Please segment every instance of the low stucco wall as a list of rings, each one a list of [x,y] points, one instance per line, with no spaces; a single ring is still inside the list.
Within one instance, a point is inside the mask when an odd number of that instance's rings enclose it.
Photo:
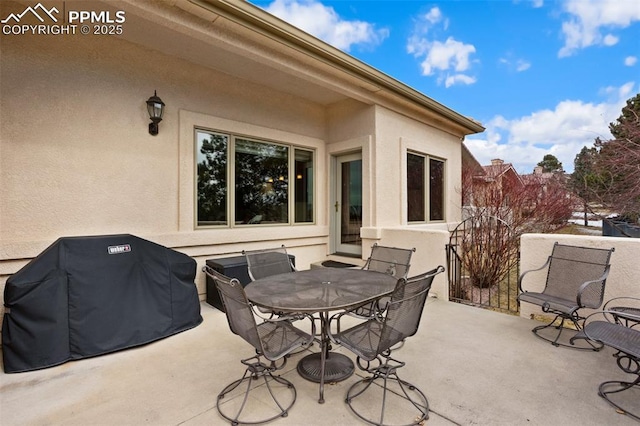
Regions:
[[[613,297],[630,296],[640,297],[640,282],[638,278],[640,274],[640,239],[609,237],[599,237],[549,234],[526,234],[521,237],[521,252],[520,269],[521,273],[525,271],[541,267],[546,261],[551,252],[555,242],[562,244],[607,249],[612,247],[616,248],[611,257],[611,267],[605,290],[605,302]],[[533,272],[527,275],[523,285],[526,290],[533,291],[542,291],[545,285],[546,269],[541,271]],[[544,314],[538,306],[527,303],[522,303],[520,309],[520,316],[530,318],[532,314]]]
[[[437,226],[433,227],[412,226],[399,228],[380,228],[376,239],[374,235],[363,236],[363,258],[368,257],[372,245],[376,242],[380,245],[393,247],[412,248],[417,249],[412,257],[409,276],[414,276],[433,269],[439,265],[447,267],[446,258],[446,245],[449,241],[449,232]],[[448,282],[446,273],[442,273],[435,278],[429,295],[448,300]]]

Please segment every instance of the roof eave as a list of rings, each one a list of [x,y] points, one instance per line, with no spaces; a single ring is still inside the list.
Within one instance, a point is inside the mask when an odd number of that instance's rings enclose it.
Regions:
[[[284,43],[322,61],[330,63],[349,74],[397,94],[445,117],[467,130],[469,134],[480,133],[485,130],[481,123],[464,116],[428,97],[420,92],[332,46],[270,14],[258,7],[244,1],[228,0],[187,0],[193,4],[220,15],[238,24],[259,32],[266,36]]]

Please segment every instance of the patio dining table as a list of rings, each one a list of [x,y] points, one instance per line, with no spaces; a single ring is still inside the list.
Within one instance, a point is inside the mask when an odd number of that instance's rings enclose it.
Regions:
[[[343,354],[332,352],[328,336],[329,312],[351,309],[390,294],[394,290],[397,280],[393,276],[377,272],[358,269],[336,268],[319,268],[276,275],[256,280],[246,286],[245,291],[249,300],[259,306],[276,312],[295,313],[318,313],[321,321],[320,334],[321,352],[307,355],[299,361],[297,368],[300,375],[306,379],[319,383],[319,403],[324,403],[324,383],[344,380],[353,374],[354,370],[353,360]]]

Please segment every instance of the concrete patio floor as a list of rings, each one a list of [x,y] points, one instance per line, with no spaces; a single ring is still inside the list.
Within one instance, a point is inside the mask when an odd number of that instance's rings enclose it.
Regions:
[[[417,385],[428,397],[431,411],[427,425],[638,425],[633,419],[619,413],[597,395],[597,386],[602,381],[626,377],[616,365],[610,349],[597,352],[557,348],[535,337],[529,330],[536,324],[530,320],[429,298],[418,332],[394,356],[408,364],[398,372],[401,377]],[[238,360],[251,356],[252,350],[248,344],[230,332],[224,313],[202,302],[203,323],[196,328],[145,346],[37,371],[0,375],[0,422],[3,426],[24,425],[227,425],[216,410],[216,396],[224,386],[243,375],[243,367]],[[359,378],[356,374],[345,381],[325,387],[325,404],[318,404],[318,385],[299,377],[295,367],[300,355],[294,355],[282,375],[293,382],[297,390],[297,400],[287,417],[274,420],[273,425],[342,425],[363,424],[344,404],[345,391]],[[626,401],[640,409],[640,395],[627,392]]]

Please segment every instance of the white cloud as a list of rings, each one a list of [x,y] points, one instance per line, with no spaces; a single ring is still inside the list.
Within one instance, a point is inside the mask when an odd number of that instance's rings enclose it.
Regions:
[[[454,85],[459,84],[463,84],[468,85],[473,84],[478,80],[474,77],[463,74],[455,74],[453,75],[447,75],[445,79],[445,87],[448,88]]]
[[[356,20],[351,21],[342,19],[332,7],[326,6],[315,0],[275,0],[264,10],[291,24],[317,37],[339,49],[349,51],[354,45],[369,46],[376,46],[389,36],[389,30],[385,28],[377,28],[372,23]]]
[[[449,37],[445,42],[435,41],[429,44],[429,49],[425,59],[421,64],[424,75],[433,75],[436,70],[446,70],[453,69],[456,71],[465,71],[469,69],[469,55],[475,52],[475,47],[471,45],[467,45]]]
[[[607,98],[600,103],[589,103],[573,100],[566,100],[557,104],[554,109],[547,109],[535,112],[527,116],[509,120],[501,116],[496,116],[487,123],[485,133],[476,137],[468,137],[465,143],[481,164],[489,164],[491,159],[497,157],[514,164],[520,173],[531,173],[535,165],[547,154],[552,153],[562,162],[565,170],[572,171],[575,156],[583,146],[592,146],[596,137],[610,139],[609,124],[618,118],[627,99],[631,97],[636,89],[635,83],[631,82],[619,87],[609,87],[602,89],[600,95]]]
[[[407,42],[407,52],[417,58],[422,60],[420,64],[423,76],[436,76],[439,84],[444,83],[446,88],[458,84],[473,84],[478,80],[474,77],[468,74],[472,61],[470,56],[476,52],[475,46],[461,42],[452,37],[448,37],[444,42],[436,39],[431,33],[441,29],[447,30],[448,21],[442,14],[439,8],[434,7],[428,12],[416,18],[413,31]]]
[[[602,30],[623,29],[640,20],[640,9],[637,0],[567,0],[564,4],[564,10],[570,15],[569,19],[562,24],[562,30],[565,40],[565,44],[558,53],[559,57],[570,56],[580,49],[595,45],[611,46],[618,43],[620,38],[610,33],[603,35]]]
[[[533,65],[529,61],[522,59],[512,59],[513,54],[509,53],[505,57],[499,58],[498,63],[502,66],[506,67],[507,70],[511,72],[515,71],[516,72],[522,72],[528,70]]]
[[[629,67],[633,66],[637,63],[638,59],[637,57],[633,56],[629,56],[624,59],[624,65]]]
[[[528,62],[523,60],[518,60],[516,64],[516,71],[521,72],[526,70],[530,68],[531,67],[531,63]]]
[[[433,7],[428,13],[424,15],[425,19],[431,23],[431,24],[435,24],[441,21],[442,21],[443,17],[441,12],[439,8],[435,7]]]

